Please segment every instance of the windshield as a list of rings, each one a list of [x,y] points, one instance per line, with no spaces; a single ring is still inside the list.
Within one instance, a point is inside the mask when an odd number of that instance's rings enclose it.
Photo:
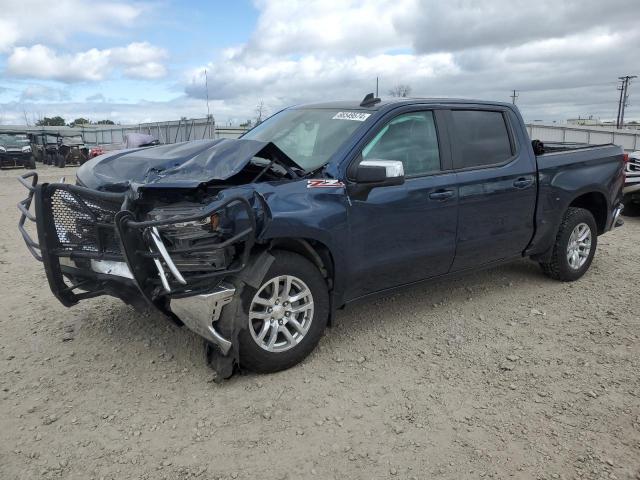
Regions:
[[[20,147],[25,146],[30,144],[29,139],[28,141],[27,135],[23,134],[0,134],[0,145],[7,147]]]
[[[269,118],[245,134],[242,138],[274,143],[278,147],[307,172],[318,168],[328,162],[330,158],[352,134],[371,114],[361,110],[342,111],[335,109],[293,109],[282,111]]]
[[[63,143],[69,145],[83,144],[84,143],[82,137],[79,135],[75,136],[73,136],[63,137]]]

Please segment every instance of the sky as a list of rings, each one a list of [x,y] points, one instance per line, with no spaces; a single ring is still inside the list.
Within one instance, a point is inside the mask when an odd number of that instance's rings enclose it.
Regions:
[[[377,76],[382,97],[399,84],[410,85],[412,97],[460,97],[511,102],[512,89],[518,91],[517,104],[526,120],[559,121],[583,115],[608,120],[616,118],[618,76],[640,74],[640,3],[636,0],[485,0],[336,0],[172,1],[0,0],[0,124],[29,124],[45,116],[62,115],[68,122],[80,116],[95,121],[106,119],[122,124],[203,117],[207,115],[206,73],[210,111],[218,124],[237,124],[254,117],[261,102],[267,115],[293,104],[331,100],[360,99],[374,90]],[[640,119],[640,78],[631,84],[627,120]]]

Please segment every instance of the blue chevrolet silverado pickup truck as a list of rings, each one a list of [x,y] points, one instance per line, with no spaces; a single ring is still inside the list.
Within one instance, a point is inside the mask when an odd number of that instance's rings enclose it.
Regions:
[[[98,295],[112,295],[138,308],[152,307],[204,337],[207,362],[225,379],[238,366],[260,372],[271,372],[294,366],[312,351],[338,309],[361,298],[425,280],[437,279],[527,256],[540,264],[545,275],[563,281],[576,281],[588,270],[596,251],[598,237],[620,223],[625,154],[620,147],[532,143],[518,110],[511,104],[466,100],[402,99],[382,101],[370,94],[361,102],[337,102],[297,106],[280,111],[238,139],[206,140],[112,152],[89,161],[77,171],[76,184],[38,183],[35,171],[20,178],[30,193],[20,204],[19,228],[31,253],[42,262],[53,294],[67,307]],[[37,239],[27,227],[27,219],[36,222]]]

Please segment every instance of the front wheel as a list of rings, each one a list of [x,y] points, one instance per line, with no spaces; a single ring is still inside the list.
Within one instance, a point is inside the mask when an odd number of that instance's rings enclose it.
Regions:
[[[559,228],[550,261],[540,263],[544,273],[551,278],[563,281],[574,281],[582,277],[590,267],[597,247],[597,227],[593,215],[586,209],[570,207],[567,211]]]
[[[300,362],[309,355],[319,342],[327,323],[329,312],[329,301],[327,283],[318,269],[313,263],[300,255],[286,251],[272,251],[275,259],[258,290],[246,288],[244,302],[245,328],[239,333],[240,359],[241,366],[260,373],[271,373],[289,368]]]

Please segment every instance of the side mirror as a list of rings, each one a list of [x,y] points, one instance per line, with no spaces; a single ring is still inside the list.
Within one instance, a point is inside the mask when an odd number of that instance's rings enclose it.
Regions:
[[[389,160],[379,160],[374,159],[361,161],[357,167],[355,178],[357,183],[367,184],[371,186],[383,186],[400,185],[404,183],[404,169],[401,161]]]

